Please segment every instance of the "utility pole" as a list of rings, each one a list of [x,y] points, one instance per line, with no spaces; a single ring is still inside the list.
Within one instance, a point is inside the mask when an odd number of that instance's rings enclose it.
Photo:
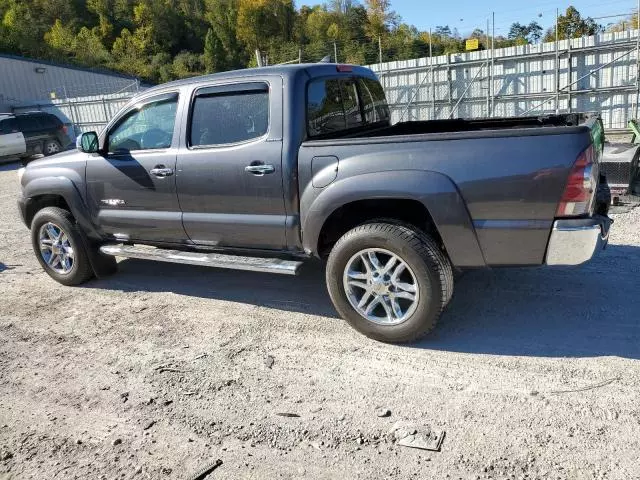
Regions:
[[[489,71],[487,78],[487,86],[486,109],[486,118],[490,117],[490,108],[491,86],[491,72]],[[487,19],[486,33],[485,38],[486,36],[486,43],[485,48],[487,63],[488,65],[489,51],[489,19]],[[490,65],[489,68],[490,70]]]
[[[436,119],[435,100],[436,95],[435,90],[434,63],[432,45],[432,31],[430,27],[429,34],[429,52],[431,72],[431,92],[432,114],[432,119]]]
[[[491,50],[491,54],[490,77],[490,95],[491,93],[490,117],[494,117],[495,103],[495,95],[494,88],[495,90],[494,71],[495,47],[495,12],[492,12],[492,27]]]
[[[334,50],[334,62],[337,63],[338,63],[337,48],[336,42],[334,40],[333,44]]]
[[[638,112],[640,100],[640,0],[638,0],[637,4],[636,33],[636,102],[634,114],[634,119],[638,119]]]
[[[379,55],[379,63],[382,64],[382,51],[381,36],[378,37]]]
[[[559,115],[559,101],[560,79],[559,51],[559,9],[556,9],[556,16],[555,39],[555,88],[556,92],[555,105],[555,113]],[[571,79],[568,80],[571,81]]]

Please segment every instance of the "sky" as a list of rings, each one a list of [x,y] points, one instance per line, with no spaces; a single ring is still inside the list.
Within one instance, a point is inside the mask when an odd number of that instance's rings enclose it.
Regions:
[[[637,0],[576,0],[572,1],[552,0],[529,0],[525,1],[499,0],[391,0],[392,9],[401,16],[404,22],[415,25],[419,30],[427,31],[439,25],[449,25],[452,29],[456,27],[462,36],[471,33],[476,27],[486,31],[487,20],[491,18],[491,14],[495,11],[495,21],[496,35],[506,35],[511,24],[515,22],[526,23],[536,19],[545,29],[555,24],[556,7],[562,11],[572,4],[584,16],[599,17],[622,14],[629,14],[637,10]],[[604,18],[595,20],[601,24],[615,23],[625,17],[621,16],[613,18]],[[323,1],[298,0],[297,5],[315,5]]]

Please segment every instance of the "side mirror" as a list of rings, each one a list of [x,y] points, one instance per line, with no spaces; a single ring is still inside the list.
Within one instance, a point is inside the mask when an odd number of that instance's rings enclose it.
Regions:
[[[98,136],[96,132],[90,131],[92,132],[86,132],[82,134],[77,138],[76,142],[76,146],[79,151],[86,153],[94,153],[98,152],[99,148],[99,143]]]

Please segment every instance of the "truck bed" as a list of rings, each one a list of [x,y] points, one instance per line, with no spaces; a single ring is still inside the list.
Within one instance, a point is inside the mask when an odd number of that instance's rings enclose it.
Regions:
[[[391,126],[371,130],[352,133],[345,135],[336,134],[335,138],[379,137],[430,134],[446,134],[464,132],[483,132],[492,131],[501,136],[505,134],[504,130],[540,129],[541,133],[548,134],[551,128],[565,127],[557,131],[562,132],[567,127],[576,127],[584,124],[596,117],[589,114],[579,113],[567,114],[524,117],[475,119],[459,119],[401,122]],[[534,132],[526,132],[531,135]]]

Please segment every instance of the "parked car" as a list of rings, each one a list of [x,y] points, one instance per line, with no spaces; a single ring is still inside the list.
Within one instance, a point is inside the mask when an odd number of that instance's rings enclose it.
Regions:
[[[115,271],[115,256],[294,275],[305,261],[314,257],[326,260],[326,283],[337,312],[360,332],[384,342],[409,342],[431,331],[453,293],[455,269],[511,266],[576,265],[587,261],[606,244],[611,221],[607,216],[606,180],[598,173],[604,140],[602,123],[597,116],[576,114],[521,118],[406,122],[393,125],[381,85],[371,70],[349,65],[315,64],[261,68],[211,75],[174,82],[149,89],[129,102],[99,135],[91,131],[78,138],[78,150],[35,161],[20,171],[22,194],[18,202],[23,220],[31,231],[34,252],[45,271],[61,284],[74,285]]]
[[[74,143],[68,132],[68,128],[58,117],[52,114],[41,112],[33,112],[21,114],[0,114],[0,159],[11,157],[27,158],[36,154],[52,155],[65,150]]]

